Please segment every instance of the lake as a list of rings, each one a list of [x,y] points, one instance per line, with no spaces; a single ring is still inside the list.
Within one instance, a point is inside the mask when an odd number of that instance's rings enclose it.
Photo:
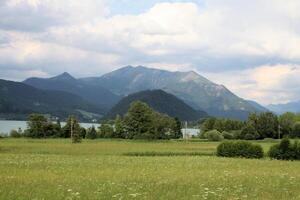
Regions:
[[[25,130],[27,127],[27,122],[25,121],[14,121],[4,120],[0,120],[0,133],[4,133],[6,134],[10,132],[10,131],[14,129],[17,130],[20,128],[23,130]],[[89,128],[93,126],[97,127],[101,125],[93,123],[92,123],[80,123],[81,126],[85,128]],[[65,124],[65,122],[61,122],[61,125],[64,126]]]

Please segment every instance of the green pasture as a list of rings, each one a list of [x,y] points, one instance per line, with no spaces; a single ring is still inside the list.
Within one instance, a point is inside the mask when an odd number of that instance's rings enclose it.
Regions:
[[[195,199],[300,199],[300,162],[276,161],[266,158],[259,160],[220,158],[213,155],[219,143],[207,142],[198,140],[192,141],[152,141],[104,140],[84,141],[80,144],[71,144],[70,140],[58,139],[41,140],[27,139],[0,139],[0,199],[95,199]],[[259,141],[266,152],[270,146],[277,141]]]

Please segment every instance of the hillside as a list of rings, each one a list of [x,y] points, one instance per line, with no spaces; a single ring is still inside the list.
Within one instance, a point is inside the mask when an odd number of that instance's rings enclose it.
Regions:
[[[175,96],[167,93],[161,90],[148,90],[132,94],[128,96],[123,98],[117,105],[112,108],[110,112],[106,116],[106,118],[114,119],[117,115],[124,115],[127,111],[131,103],[138,100],[146,103],[155,110],[161,113],[164,113],[172,117],[177,117],[183,121],[195,121],[207,116],[206,112],[201,111],[197,111],[192,108],[179,99]]]
[[[153,69],[145,67],[134,67],[128,66],[104,75],[100,77],[85,78],[81,80],[90,85],[100,85],[105,88],[118,95],[126,95],[145,90],[161,89],[169,93],[174,95],[192,107],[197,110],[205,110],[209,115],[219,117],[225,117],[237,119],[246,119],[250,112],[260,112],[260,109],[234,94],[222,85],[216,84],[193,71],[187,72],[172,72],[163,70]]]
[[[258,110],[262,112],[269,112],[269,109],[265,107],[264,107],[256,102],[251,100],[248,100],[246,101]]]
[[[86,84],[81,81],[76,79],[66,72],[58,76],[50,78],[30,78],[22,82],[26,84],[40,89],[47,90],[52,90],[63,91],[71,93],[81,97],[92,104],[96,105],[102,109],[107,111],[120,100],[120,97],[114,94],[100,85],[96,85]]]
[[[4,80],[0,80],[0,109],[1,117],[9,116],[13,118],[15,116],[19,116],[16,118],[26,117],[26,115],[33,113],[51,114],[52,116],[56,116],[61,118],[65,118],[71,114],[77,115],[81,119],[89,120],[93,118],[100,118],[104,111],[82,99],[82,98],[76,95],[70,93],[59,91],[46,91],[35,88],[22,83]]]

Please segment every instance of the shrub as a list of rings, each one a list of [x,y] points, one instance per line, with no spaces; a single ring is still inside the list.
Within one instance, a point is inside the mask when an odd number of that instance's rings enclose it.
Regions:
[[[10,137],[16,138],[20,138],[22,136],[21,133],[15,130],[11,130],[10,133]]]
[[[8,135],[4,133],[0,133],[0,139],[2,139],[8,137]]]
[[[285,138],[279,143],[281,144],[276,144],[271,147],[268,153],[269,157],[273,159],[284,160],[300,160],[300,145],[298,141],[295,141],[294,144],[291,144],[290,140],[286,138]]]
[[[229,140],[234,139],[234,135],[233,134],[226,131],[223,131],[222,134],[224,138],[224,139],[228,139]]]
[[[223,135],[218,131],[216,130],[212,130],[210,131],[209,131],[205,133],[205,138],[209,140],[210,141],[220,141],[224,139]]]
[[[241,134],[241,130],[233,130],[228,133],[231,133],[233,135],[233,139],[243,139]]]
[[[229,143],[228,141],[220,144],[217,148],[217,156],[226,157],[235,157],[254,158],[262,158],[264,154],[262,147],[260,145],[256,145],[249,142],[244,141],[232,142],[230,141]]]
[[[247,133],[249,134],[244,135],[244,139],[247,140],[255,140],[256,139],[255,135],[251,134]]]

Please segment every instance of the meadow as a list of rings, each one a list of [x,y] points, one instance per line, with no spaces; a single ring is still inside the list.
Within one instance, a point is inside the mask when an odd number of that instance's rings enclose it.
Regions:
[[[271,160],[266,158],[260,160],[224,158],[215,157],[214,153],[218,144],[217,142],[205,142],[197,140],[189,141],[155,141],[151,142],[143,141],[115,140],[85,140],[79,144],[72,144],[66,139],[49,139],[45,140],[31,139],[0,139],[0,199],[116,199],[256,199],[300,199],[300,162],[282,161]],[[278,141],[259,141],[266,152],[271,145]]]

